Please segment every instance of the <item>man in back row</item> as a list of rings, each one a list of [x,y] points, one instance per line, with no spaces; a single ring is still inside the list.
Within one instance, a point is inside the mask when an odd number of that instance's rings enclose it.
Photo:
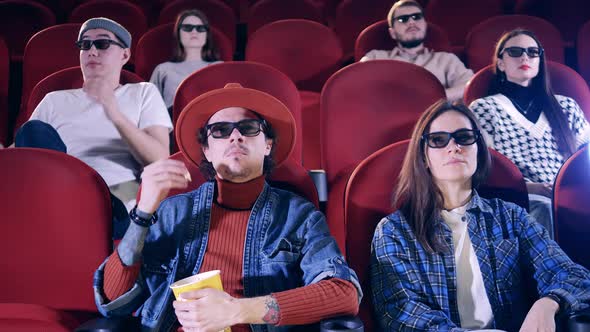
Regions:
[[[395,3],[390,10],[387,19],[390,27],[389,32],[392,38],[397,42],[397,46],[390,50],[372,50],[361,58],[361,62],[373,60],[397,60],[411,63],[423,67],[435,75],[444,87],[448,100],[457,100],[462,98],[465,85],[473,75],[472,70],[468,69],[455,54],[444,52],[436,52],[425,47],[424,42],[427,31],[427,24],[425,20],[422,5],[412,0],[402,0]]]
[[[137,312],[141,316],[143,329],[151,331],[176,331],[180,325],[186,331],[219,331],[231,326],[233,332],[250,331],[291,331],[294,325],[310,324],[331,316],[356,314],[362,293],[356,274],[348,267],[328,229],[324,216],[308,201],[292,193],[269,186],[264,179],[275,163],[279,165],[288,159],[295,142],[295,120],[285,105],[266,93],[232,84],[206,93],[189,103],[179,118],[176,129],[177,140],[180,149],[189,161],[199,166],[204,175],[210,180],[193,191],[165,199],[170,189],[187,187],[190,176],[183,162],[164,159],[146,167],[143,173],[141,198],[130,214],[132,222],[117,249],[98,270],[95,277],[95,297],[99,311],[108,316],[122,316]],[[224,291],[209,289],[185,292],[181,296],[185,301],[174,301],[170,286],[174,281],[209,270],[220,270]]]
[[[173,127],[163,101],[156,87],[152,83],[120,84],[121,70],[130,57],[131,35],[124,27],[112,20],[105,18],[92,18],[82,24],[76,45],[80,51],[80,64],[83,77],[83,87],[79,89],[63,90],[48,93],[38,105],[29,120],[18,132],[15,141],[16,147],[41,147],[63,151],[83,161],[98,172],[106,182],[112,194],[126,204],[129,210],[133,205],[139,184],[139,174],[144,166],[169,156],[169,133]]]

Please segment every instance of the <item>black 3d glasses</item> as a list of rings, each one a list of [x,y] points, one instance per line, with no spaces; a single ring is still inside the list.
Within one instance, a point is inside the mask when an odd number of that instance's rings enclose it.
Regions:
[[[228,138],[236,127],[242,136],[253,137],[258,135],[262,130],[266,123],[264,120],[254,119],[246,119],[236,122],[218,122],[207,125],[206,128],[209,132],[208,136],[212,136],[214,138]]]
[[[406,23],[411,19],[414,21],[418,21],[423,19],[424,15],[421,13],[413,13],[415,14],[401,15],[393,18],[395,20],[401,23]]]
[[[503,53],[507,53],[510,57],[516,58],[520,57],[525,53],[527,54],[529,58],[540,57],[543,53],[543,49],[538,47],[530,47],[526,48],[514,46],[512,47],[508,47],[502,50],[501,54],[500,52],[500,57]]]
[[[435,132],[422,135],[422,140],[424,140],[429,147],[434,148],[445,148],[448,144],[451,138],[453,138],[456,144],[465,146],[474,144],[478,140],[480,136],[480,132],[478,130],[468,129],[460,129],[452,133],[442,131],[440,132]]]
[[[108,39],[99,39],[93,40],[83,39],[85,40],[80,40],[75,43],[78,48],[85,51],[90,50],[93,44],[98,50],[104,50],[108,49],[111,45],[116,45],[122,48],[125,48],[125,46],[119,42],[114,40]]]
[[[198,32],[207,32],[209,29],[208,25],[203,25],[181,24],[179,28],[183,31],[186,32],[190,32],[194,30],[195,30]]]

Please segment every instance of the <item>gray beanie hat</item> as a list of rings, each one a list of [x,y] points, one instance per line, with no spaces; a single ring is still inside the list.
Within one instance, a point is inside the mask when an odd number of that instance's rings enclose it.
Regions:
[[[102,17],[97,18],[93,18],[88,20],[82,24],[78,37],[78,40],[80,40],[85,32],[92,29],[103,29],[111,32],[123,43],[126,48],[130,48],[132,37],[128,30],[118,23],[110,19]]]

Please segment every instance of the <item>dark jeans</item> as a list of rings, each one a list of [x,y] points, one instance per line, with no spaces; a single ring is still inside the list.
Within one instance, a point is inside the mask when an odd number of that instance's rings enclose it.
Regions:
[[[50,125],[39,120],[30,120],[23,125],[17,132],[15,139],[15,147],[27,147],[47,149],[67,153],[67,147],[55,129]],[[130,223],[130,219],[124,204],[120,199],[111,194],[111,200],[113,219],[113,240],[117,240],[122,238]]]

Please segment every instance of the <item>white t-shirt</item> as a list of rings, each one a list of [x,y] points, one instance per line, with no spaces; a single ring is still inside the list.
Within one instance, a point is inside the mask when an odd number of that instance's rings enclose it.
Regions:
[[[133,157],[129,148],[114,125],[105,114],[102,106],[80,89],[53,91],[47,94],[36,108],[30,119],[37,119],[47,123],[56,129],[67,148],[67,153],[83,161],[98,172],[104,179],[109,186],[137,179],[143,166]],[[163,126],[172,131],[172,124],[163,100],[155,86],[150,83],[126,84],[117,88],[115,92],[120,111],[140,129],[144,129],[151,126]]]

